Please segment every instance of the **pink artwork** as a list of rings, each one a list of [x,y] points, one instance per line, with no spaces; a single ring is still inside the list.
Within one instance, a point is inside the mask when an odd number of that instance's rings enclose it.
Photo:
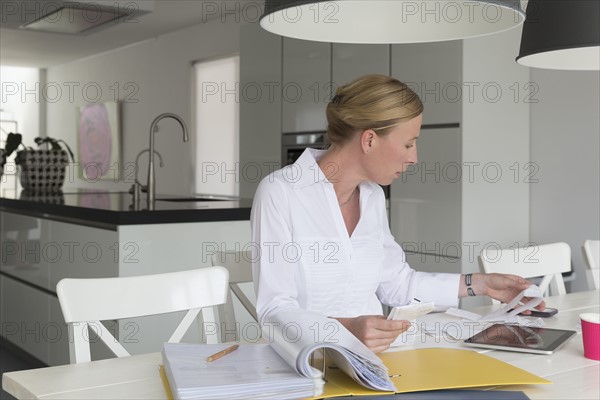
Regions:
[[[81,164],[81,169],[83,177],[88,180],[93,181],[100,179],[107,176],[111,170],[115,171],[113,163],[118,161],[118,128],[116,110],[116,103],[109,103],[105,104],[91,104],[83,106],[80,110],[79,129],[79,157]],[[109,109],[114,106],[114,110]]]

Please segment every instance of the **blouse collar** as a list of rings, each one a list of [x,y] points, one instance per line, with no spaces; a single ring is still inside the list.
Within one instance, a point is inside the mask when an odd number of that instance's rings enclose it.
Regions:
[[[331,184],[317,163],[318,160],[325,154],[327,150],[322,150],[310,148],[307,148],[294,163],[285,167],[283,173],[285,178],[289,180],[294,188],[301,188],[316,184],[321,182]],[[359,186],[362,194],[370,194],[376,184],[374,183],[363,181]]]

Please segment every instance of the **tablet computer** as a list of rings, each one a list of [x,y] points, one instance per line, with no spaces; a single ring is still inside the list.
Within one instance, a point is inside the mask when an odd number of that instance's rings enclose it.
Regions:
[[[468,346],[480,347],[511,351],[544,354],[551,354],[562,346],[568,340],[576,334],[575,331],[556,329],[541,327],[533,327],[517,325],[499,324],[494,324],[477,334],[465,340],[464,344]]]

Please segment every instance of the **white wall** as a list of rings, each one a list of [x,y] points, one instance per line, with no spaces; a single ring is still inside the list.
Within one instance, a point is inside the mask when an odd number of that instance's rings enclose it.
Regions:
[[[122,100],[121,114],[122,154],[123,174],[120,180],[85,181],[79,178],[78,174],[70,175],[65,184],[65,191],[75,188],[86,188],[120,190],[128,190],[133,181],[133,163],[138,152],[149,147],[149,129],[154,118],[164,112],[175,112],[187,122],[190,132],[190,143],[183,143],[181,130],[174,120],[163,120],[156,135],[156,150],[162,154],[165,164],[164,168],[156,168],[156,193],[187,194],[194,192],[195,146],[195,122],[193,118],[193,61],[239,51],[239,26],[234,23],[225,23],[218,20],[194,26],[131,46],[48,69],[47,74],[47,83],[64,89],[61,97],[47,102],[47,135],[66,140],[74,150],[78,147],[76,123],[78,107],[89,102]],[[148,158],[146,154],[140,158],[140,181],[145,182]],[[71,96],[68,88],[73,88]]]
[[[1,120],[13,120],[17,121],[19,133],[23,133],[23,138],[24,144],[31,146],[35,145],[33,141],[35,137],[45,135],[41,129],[40,120],[41,97],[40,99],[40,71],[34,68],[12,67],[2,66],[0,69],[0,81],[2,89],[2,94],[0,102],[0,108],[2,112],[0,116]]]
[[[41,99],[41,89],[44,79],[44,73],[36,68],[13,67],[1,66],[0,71],[1,96],[0,103],[0,121],[16,121],[16,126],[11,122],[3,122],[2,129],[0,147],[3,147],[8,133],[12,131],[22,134],[23,146],[35,146],[34,137],[44,136],[45,114],[45,105]],[[0,182],[0,195],[13,196],[19,196],[21,191],[17,166],[14,161],[16,156],[16,151],[7,160]]]
[[[195,114],[197,118],[196,125],[196,155],[198,159],[196,170],[195,186],[198,193],[230,196],[239,196],[239,179],[236,173],[239,160],[239,100],[238,89],[240,78],[239,69],[240,59],[238,55],[195,63],[196,85],[196,91],[200,94],[196,100]]]
[[[479,243],[475,247],[477,256],[481,249],[490,246],[508,247],[518,243],[523,246],[529,239],[529,189],[524,180],[522,167],[529,161],[529,107],[521,89],[520,96],[515,97],[516,87],[524,87],[529,80],[529,70],[513,62],[519,50],[520,29],[514,29],[498,34],[464,40],[463,51],[463,81],[465,86],[474,88],[469,93],[464,92],[463,109],[462,150],[463,173],[462,188],[462,237],[463,243]],[[472,271],[476,271],[478,267],[477,259],[469,259]],[[515,176],[514,167],[518,166],[520,173]]]
[[[570,291],[587,290],[585,269],[581,248],[585,239],[600,239],[600,115],[600,76],[599,72],[560,71],[532,69],[531,76],[539,91],[536,96],[539,101],[531,105],[531,161],[538,166],[537,182],[530,185],[531,195],[530,211],[531,221],[531,240],[537,243],[566,242],[571,246],[573,267],[576,273],[576,280],[570,283]]]

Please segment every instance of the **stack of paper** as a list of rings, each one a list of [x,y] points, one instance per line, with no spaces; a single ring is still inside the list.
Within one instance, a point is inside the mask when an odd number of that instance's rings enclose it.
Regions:
[[[177,399],[245,399],[249,398],[262,399],[279,399],[302,398],[317,396],[322,393],[324,383],[321,377],[315,378],[302,377],[292,368],[267,344],[240,345],[238,349],[225,356],[211,362],[207,362],[207,357],[229,347],[228,345],[210,345],[166,343],[163,347],[163,360],[166,374],[173,396]]]

